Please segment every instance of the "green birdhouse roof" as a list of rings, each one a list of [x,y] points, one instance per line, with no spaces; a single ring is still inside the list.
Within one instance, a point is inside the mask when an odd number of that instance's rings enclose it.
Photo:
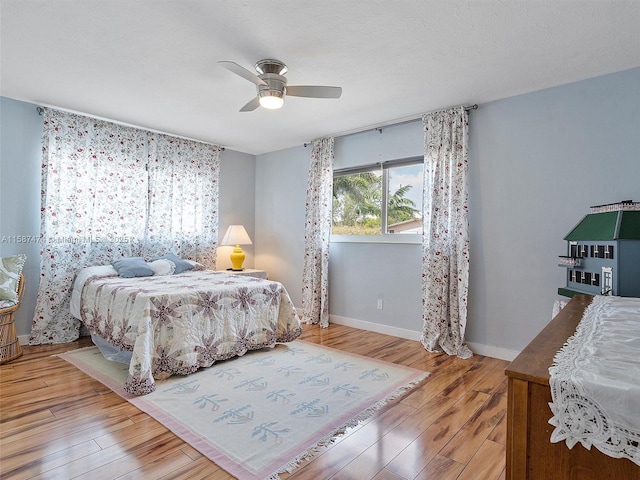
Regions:
[[[624,210],[588,214],[563,238],[568,241],[601,241],[624,240],[640,240],[640,211],[636,210],[625,211]]]

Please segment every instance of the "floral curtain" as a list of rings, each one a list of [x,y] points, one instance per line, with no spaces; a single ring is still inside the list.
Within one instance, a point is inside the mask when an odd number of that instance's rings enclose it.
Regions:
[[[319,139],[314,141],[309,172],[306,197],[305,234],[305,253],[303,271],[302,318],[304,322],[319,325],[326,328],[329,324],[328,285],[329,244],[331,231],[331,217],[333,178],[334,138]]]
[[[429,352],[444,352],[464,358],[472,357],[472,353],[465,343],[465,333],[467,318],[468,277],[469,267],[469,236],[467,180],[468,162],[468,114],[463,107],[423,115],[425,141],[423,199],[422,281],[423,318],[424,324],[421,342]]]
[[[173,138],[130,127],[46,108],[44,121],[41,202],[41,275],[29,344],[64,343],[79,337],[80,322],[70,314],[69,305],[72,284],[79,269],[86,266],[109,264],[115,259],[132,256],[149,257],[171,251],[214,267],[217,232],[218,162],[218,147],[183,140],[190,148],[177,148],[174,158],[154,154]],[[180,209],[170,206],[160,220],[149,214],[166,185],[179,175],[180,181],[196,183],[209,193],[203,199],[201,212],[193,212],[195,216],[205,211],[212,217],[202,221],[200,232],[192,231],[187,241],[181,238],[173,242],[166,233],[166,222],[180,217]],[[179,165],[194,163],[200,166],[201,171],[188,170],[178,173]],[[164,177],[151,173],[166,166]],[[185,192],[185,197],[193,198],[194,194]]]
[[[219,148],[213,145],[205,144],[161,134],[150,134],[149,141],[148,171],[150,183],[148,225],[144,256],[148,257],[171,252],[182,258],[192,259],[211,269],[215,269],[218,233],[218,212]]]

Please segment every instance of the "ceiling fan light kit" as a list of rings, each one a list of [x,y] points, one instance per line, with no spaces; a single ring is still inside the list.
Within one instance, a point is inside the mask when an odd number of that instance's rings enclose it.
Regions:
[[[269,109],[277,109],[283,106],[286,83],[286,78],[280,74],[272,73],[264,73],[259,76],[265,83],[265,85],[257,85],[258,94],[260,106]],[[286,72],[286,66],[282,69]],[[258,69],[258,65],[256,65],[256,69]]]
[[[259,102],[261,107],[268,109],[277,109],[282,107],[284,102],[284,94],[280,91],[264,90],[259,92]]]
[[[312,98],[340,98],[342,91],[341,87],[319,86],[287,86],[287,80],[284,74],[289,70],[283,62],[273,59],[264,59],[257,62],[254,67],[258,75],[255,74],[234,62],[228,61],[222,61],[218,62],[221,66],[255,84],[257,89],[257,96],[241,108],[241,112],[253,111],[260,106],[267,109],[277,109],[283,106],[285,95]]]

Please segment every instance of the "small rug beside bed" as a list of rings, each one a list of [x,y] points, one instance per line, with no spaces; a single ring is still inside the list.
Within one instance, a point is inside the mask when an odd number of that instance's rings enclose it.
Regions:
[[[96,347],[73,351],[59,356],[110,388],[140,409],[146,412],[218,465],[240,479],[278,478],[278,473],[293,470],[301,460],[311,457],[319,446],[329,443],[349,426],[355,426],[393,399],[419,384],[429,374],[419,370],[356,355],[302,341],[295,341],[221,362],[188,376],[174,376],[158,382],[156,391],[145,396],[135,397],[125,392],[122,387],[128,375],[128,365],[107,361]]]

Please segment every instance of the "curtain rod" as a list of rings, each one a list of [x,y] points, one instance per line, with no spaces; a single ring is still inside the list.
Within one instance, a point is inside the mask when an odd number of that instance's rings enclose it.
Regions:
[[[342,134],[332,135],[335,138],[343,138],[348,136],[367,132],[377,130],[380,134],[384,128],[393,127],[416,122],[422,120],[422,114],[421,116],[414,118],[394,123],[387,124],[375,127],[366,128],[362,130],[358,130],[347,132]],[[476,110],[478,109],[478,104],[474,104],[472,105],[463,107],[465,111]],[[305,148],[313,144],[311,142],[307,142],[303,144]],[[427,113],[432,113],[436,111],[447,110],[445,109],[438,109]]]

